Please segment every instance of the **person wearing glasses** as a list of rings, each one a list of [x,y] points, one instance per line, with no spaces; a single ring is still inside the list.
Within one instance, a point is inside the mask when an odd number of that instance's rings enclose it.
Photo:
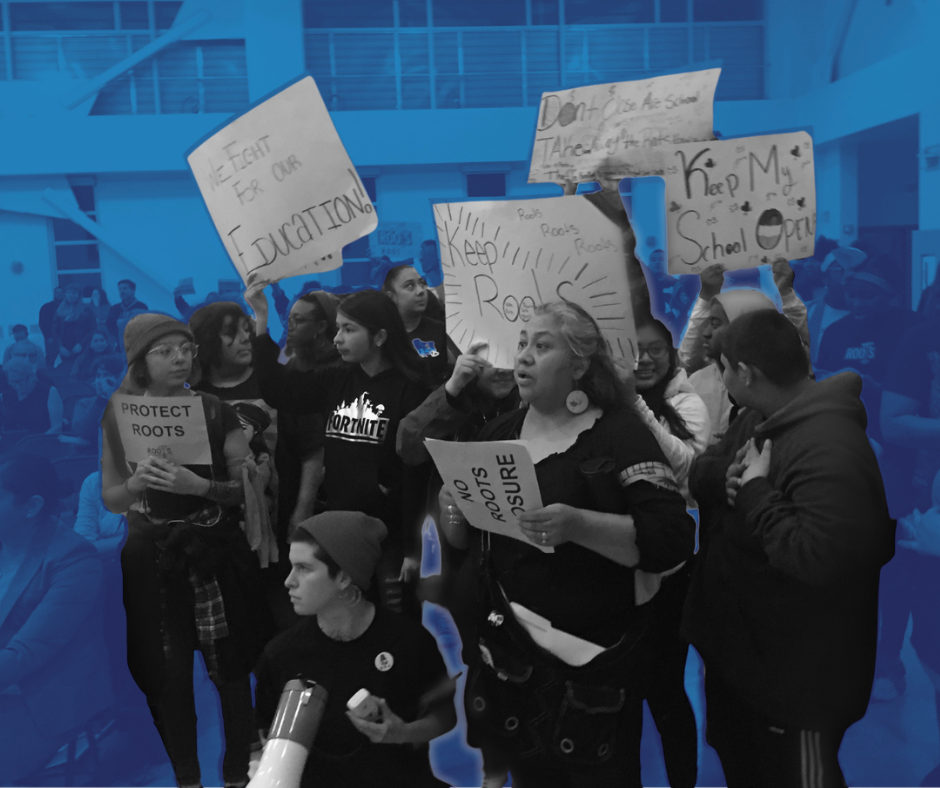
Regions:
[[[134,317],[127,325],[124,336],[129,372],[119,392],[142,397],[176,397],[199,401],[204,409],[212,464],[181,466],[155,456],[135,464],[127,461],[114,414],[113,399],[103,420],[102,497],[111,512],[128,512],[128,538],[121,555],[128,638],[128,667],[147,700],[180,786],[200,786],[193,685],[193,652],[199,648],[220,697],[225,736],[224,779],[226,785],[246,785],[252,726],[252,706],[249,675],[265,644],[265,613],[259,587],[260,568],[239,525],[244,494],[241,467],[250,450],[234,408],[210,394],[194,391],[187,386],[198,350],[188,326],[166,315],[149,313]]]
[[[669,784],[675,788],[695,786],[697,774],[697,731],[695,717],[684,687],[685,671],[689,645],[678,633],[694,558],[690,559],[662,573],[651,573],[637,569],[634,576],[637,604],[650,604],[656,653],[646,698],[661,737]],[[672,468],[679,490],[685,498],[687,508],[694,509],[698,506],[689,494],[688,481],[692,460],[704,452],[709,443],[711,428],[707,407],[691,386],[685,371],[680,366],[668,326],[650,316],[637,323],[638,362],[634,375],[637,394],[634,405],[637,412],[655,437]]]

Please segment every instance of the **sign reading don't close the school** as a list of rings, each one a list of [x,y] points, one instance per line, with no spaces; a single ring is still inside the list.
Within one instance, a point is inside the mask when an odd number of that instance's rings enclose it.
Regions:
[[[111,398],[126,458],[129,462],[137,463],[152,456],[159,457],[179,465],[210,465],[212,461],[204,409],[201,397],[147,397],[116,394]]]

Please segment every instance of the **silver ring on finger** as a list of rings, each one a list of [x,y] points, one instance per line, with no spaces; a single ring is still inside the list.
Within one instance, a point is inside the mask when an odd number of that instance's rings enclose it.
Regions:
[[[548,542],[548,536],[546,532],[542,530],[541,535],[541,540],[543,544],[547,544]]]

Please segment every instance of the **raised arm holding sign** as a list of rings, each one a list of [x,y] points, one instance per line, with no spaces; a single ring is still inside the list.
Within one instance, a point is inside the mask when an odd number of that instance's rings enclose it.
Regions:
[[[313,78],[308,76],[263,100],[194,147],[186,157],[220,237],[245,284],[251,275],[269,282],[300,274],[335,269],[342,264],[341,248],[372,231],[378,226],[376,211],[342,144]]]

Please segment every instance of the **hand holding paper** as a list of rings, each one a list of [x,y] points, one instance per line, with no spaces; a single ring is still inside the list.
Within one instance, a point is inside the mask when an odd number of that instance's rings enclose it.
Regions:
[[[538,546],[554,546],[574,540],[574,536],[581,525],[580,510],[564,504],[555,503],[543,508],[521,513],[518,518],[520,528],[527,538]]]
[[[471,525],[477,528],[510,537],[531,544],[544,552],[553,552],[553,547],[539,538],[532,540],[520,526],[519,517],[527,511],[538,511],[542,509],[541,496],[532,459],[524,445],[515,441],[470,442],[465,443],[427,439],[425,443],[454,501]],[[559,519],[551,525],[552,533],[559,533],[563,527]]]

